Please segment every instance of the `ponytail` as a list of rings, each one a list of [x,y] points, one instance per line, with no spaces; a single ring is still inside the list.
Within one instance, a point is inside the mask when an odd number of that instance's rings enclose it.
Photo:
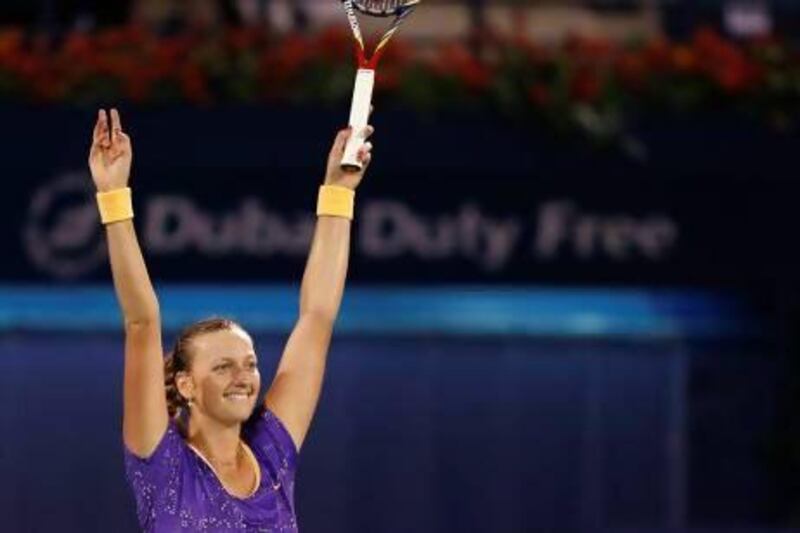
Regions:
[[[178,419],[184,410],[188,409],[188,403],[178,390],[176,382],[176,376],[178,372],[185,370],[185,366],[180,353],[176,358],[176,352],[174,351],[168,354],[164,362],[165,390],[169,418]]]

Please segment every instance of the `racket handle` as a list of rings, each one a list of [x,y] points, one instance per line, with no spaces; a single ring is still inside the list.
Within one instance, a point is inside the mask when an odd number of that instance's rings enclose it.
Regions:
[[[362,165],[358,160],[358,152],[365,142],[365,129],[368,123],[371,108],[371,104],[374,85],[375,71],[371,69],[362,69],[357,72],[350,114],[349,125],[352,129],[352,134],[346,145],[341,165],[343,169],[354,170],[362,170]]]

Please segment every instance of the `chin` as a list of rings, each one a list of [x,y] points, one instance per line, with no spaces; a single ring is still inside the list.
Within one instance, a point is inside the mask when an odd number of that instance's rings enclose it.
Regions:
[[[224,418],[243,423],[251,417],[255,408],[255,402],[249,402],[245,405],[225,406],[224,413]]]

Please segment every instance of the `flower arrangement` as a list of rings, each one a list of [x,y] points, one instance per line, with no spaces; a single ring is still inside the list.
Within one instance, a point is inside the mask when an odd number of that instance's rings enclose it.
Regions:
[[[558,47],[543,47],[534,42],[488,38],[473,46],[454,41],[423,50],[402,39],[390,45],[377,78],[377,93],[401,104],[419,109],[484,108],[500,110],[513,117],[538,117],[560,129],[581,128],[597,139],[618,137],[630,116],[650,110],[691,111],[711,109],[731,109],[755,115],[780,128],[791,127],[800,107],[800,54],[785,41],[773,38],[742,43],[730,41],[712,29],[699,29],[688,42],[653,41],[620,43],[572,36]],[[255,29],[233,29],[217,34],[192,33],[160,38],[136,27],[124,27],[93,34],[71,33],[56,47],[44,46],[15,29],[0,31],[0,102],[87,105],[123,99],[142,106],[187,102],[195,104],[292,102],[318,105],[346,103],[352,89],[351,37],[343,30],[329,30],[312,36],[294,35],[276,37]]]

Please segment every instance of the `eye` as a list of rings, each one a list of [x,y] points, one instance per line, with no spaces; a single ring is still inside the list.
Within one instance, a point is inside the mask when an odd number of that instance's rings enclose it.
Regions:
[[[226,370],[230,368],[231,364],[227,362],[215,366],[211,369],[216,372]]]
[[[257,364],[253,361],[251,361],[246,364],[246,368],[250,369],[248,370],[253,370],[257,368]]]

